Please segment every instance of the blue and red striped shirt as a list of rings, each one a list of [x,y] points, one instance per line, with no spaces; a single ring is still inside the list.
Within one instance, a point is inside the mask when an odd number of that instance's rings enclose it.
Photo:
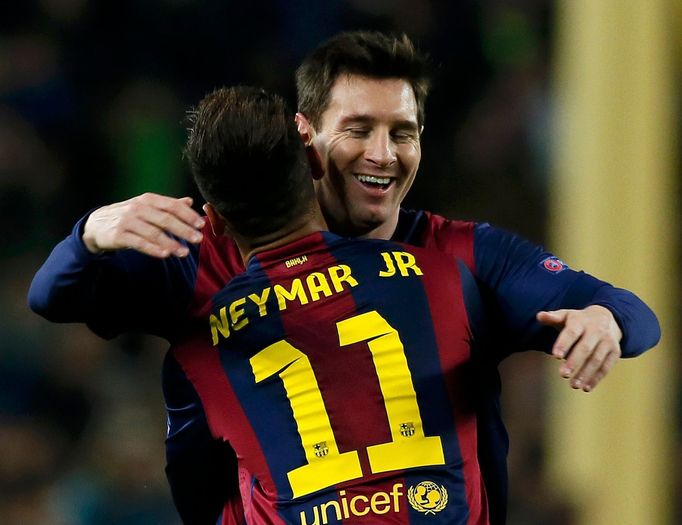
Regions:
[[[107,338],[129,330],[157,334],[171,341],[171,350],[165,359],[163,377],[169,420],[169,432],[167,440],[167,472],[178,511],[187,523],[215,523],[222,511],[222,523],[243,523],[242,500],[247,518],[262,504],[255,491],[239,494],[236,481],[238,470],[241,487],[253,483],[253,473],[245,469],[231,448],[207,421],[201,397],[182,366],[180,356],[195,352],[216,351],[205,321],[215,311],[214,295],[244,269],[234,243],[228,238],[214,236],[207,226],[200,247],[190,246],[189,258],[154,259],[130,250],[95,256],[86,251],[81,239],[82,220],[67,239],[58,245],[36,275],[29,294],[30,307],[50,320],[64,322],[86,322],[92,330]],[[602,304],[612,312],[624,334],[621,346],[624,357],[632,357],[655,345],[661,335],[658,323],[650,309],[633,294],[573,270],[540,247],[507,232],[484,224],[450,221],[429,212],[402,211],[393,240],[442,252],[449,261],[459,261],[453,275],[459,275],[462,297],[468,297],[467,312],[483,312],[469,319],[471,331],[476,334],[477,345],[472,348],[469,381],[457,385],[468,388],[465,398],[473,400],[477,434],[476,449],[487,498],[474,513],[483,517],[487,511],[491,525],[504,524],[506,508],[506,470],[507,438],[499,410],[499,389],[498,362],[511,353],[532,349],[549,351],[557,333],[553,329],[541,326],[535,319],[536,311],[563,308],[583,308],[591,304]],[[424,288],[421,293],[428,297],[432,326],[443,326],[457,318],[446,296]],[[435,334],[438,349],[443,336]],[[430,492],[436,506],[436,493]],[[325,508],[336,513],[334,505]],[[353,290],[347,293],[355,301]],[[402,327],[393,326],[401,334]]]

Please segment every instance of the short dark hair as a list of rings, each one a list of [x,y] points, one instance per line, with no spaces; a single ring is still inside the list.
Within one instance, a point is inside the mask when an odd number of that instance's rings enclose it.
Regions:
[[[188,160],[196,183],[202,195],[230,224],[239,234],[249,237],[263,236],[277,231],[309,210],[315,198],[310,169],[303,143],[297,131],[293,113],[281,97],[256,87],[237,86],[214,91],[201,100],[197,108],[187,113],[190,127],[184,154]]]
[[[417,105],[419,126],[424,124],[424,107],[430,84],[429,63],[426,56],[417,51],[408,36],[404,34],[398,37],[378,32],[354,31],[341,33],[324,42],[306,57],[296,72],[296,80],[299,111],[304,114],[314,126],[320,125],[322,115],[329,105],[330,92],[337,78],[343,74],[364,76],[371,78],[400,78],[409,82],[413,90]]]

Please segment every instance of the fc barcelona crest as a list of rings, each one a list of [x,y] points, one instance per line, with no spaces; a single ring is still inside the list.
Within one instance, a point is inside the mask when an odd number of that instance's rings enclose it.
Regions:
[[[315,455],[320,458],[327,456],[329,452],[326,441],[321,442],[317,443],[313,446],[315,453]]]
[[[401,423],[400,426],[400,432],[402,436],[406,437],[410,437],[414,435],[415,433],[415,428],[413,423],[411,422],[407,422],[405,423]]]

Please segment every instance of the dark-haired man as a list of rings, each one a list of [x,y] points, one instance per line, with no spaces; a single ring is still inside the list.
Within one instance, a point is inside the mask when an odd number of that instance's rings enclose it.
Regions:
[[[198,187],[207,202],[207,216],[215,233],[227,232],[235,241],[247,269],[207,302],[205,322],[199,327],[209,344],[174,351],[165,365],[189,380],[200,398],[213,437],[231,444],[239,459],[246,513],[249,523],[320,524],[360,519],[367,523],[423,523],[488,524],[488,508],[476,452],[476,403],[467,393],[473,385],[470,371],[478,320],[477,291],[467,267],[451,255],[387,241],[346,239],[328,232],[315,195],[309,164],[293,118],[281,98],[253,88],[220,89],[204,98],[194,114],[186,151]],[[177,432],[178,421],[171,419],[170,434]]]
[[[314,185],[330,229],[347,235],[384,238],[439,250],[462,261],[474,276],[483,297],[483,307],[494,328],[489,330],[491,351],[476,363],[478,416],[478,451],[490,507],[491,524],[504,523],[506,500],[506,436],[498,410],[499,382],[496,365],[511,352],[536,348],[566,359],[560,370],[574,388],[593,389],[619,357],[636,355],[657,343],[658,323],[648,308],[629,292],[612,288],[587,275],[571,271],[553,255],[517,237],[484,224],[449,221],[429,213],[400,210],[400,203],[414,180],[421,155],[419,137],[423,123],[423,105],[428,85],[423,60],[407,39],[396,39],[377,33],[344,33],[319,46],[305,61],[297,73],[300,113],[296,116],[302,138],[322,158],[323,174]],[[176,349],[197,344],[186,329],[191,320],[206,315],[205,303],[225,281],[243,270],[235,244],[225,236],[215,235],[207,225],[200,232],[196,228],[203,220],[190,207],[189,200],[147,195],[98,209],[77,225],[72,236],[58,246],[36,277],[31,293],[32,307],[51,319],[65,321],[85,321],[100,335],[111,336],[130,329],[165,335]],[[191,476],[173,475],[195,469],[196,478],[226,477],[223,467],[205,476],[192,455],[183,463],[179,452],[198,435],[171,435],[167,444],[176,459],[168,464],[169,475],[180,508],[206,494],[201,483],[180,484]],[[193,395],[166,371],[166,383],[179,393]],[[188,404],[174,415],[197,421]],[[210,434],[195,426],[193,431],[209,440]]]

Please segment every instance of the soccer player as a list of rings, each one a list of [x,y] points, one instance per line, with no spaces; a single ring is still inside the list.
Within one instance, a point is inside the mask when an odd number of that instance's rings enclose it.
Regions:
[[[514,235],[484,224],[450,221],[427,212],[402,210],[399,205],[414,179],[421,155],[419,139],[423,123],[423,107],[428,85],[424,61],[406,38],[397,39],[378,33],[344,33],[319,46],[296,72],[299,95],[298,128],[313,158],[321,157],[322,175],[315,182],[316,192],[330,229],[347,235],[382,238],[437,249],[464,262],[482,294],[482,307],[490,324],[484,335],[493,351],[484,353],[471,367],[478,380],[471,394],[477,400],[478,454],[488,498],[491,524],[504,523],[506,504],[506,467],[507,439],[498,408],[499,387],[498,362],[513,352],[538,348],[565,360],[559,370],[574,388],[593,389],[618,358],[635,356],[656,344],[659,334],[657,319],[634,294],[612,287],[581,272],[575,272],[550,253]],[[178,349],[211,345],[190,331],[194,319],[205,317],[207,301],[231,278],[244,270],[239,254],[231,238],[216,233],[190,207],[189,199],[174,199],[157,195],[145,195],[96,210],[77,224],[71,236],[57,246],[35,278],[29,296],[32,308],[52,320],[87,322],[95,332],[107,338],[130,329],[165,336],[176,351],[169,353],[164,372],[164,389],[171,402],[171,417],[191,423],[169,436],[167,472],[182,517],[221,506],[235,486],[228,467],[205,459],[202,451],[215,445],[210,432],[203,423],[198,397],[174,358]],[[233,455],[225,453],[225,462],[233,461]]]
[[[281,98],[253,88],[220,89],[206,97],[195,112],[186,151],[197,184],[207,203],[208,218],[215,233],[230,232],[247,269],[206,303],[206,318],[200,327],[211,345],[174,351],[174,358],[199,395],[213,436],[230,443],[239,458],[246,515],[250,523],[320,524],[360,518],[366,523],[429,523],[470,524],[488,524],[487,507],[476,451],[476,403],[468,393],[472,387],[472,340],[478,316],[477,290],[469,269],[452,255],[386,241],[352,240],[329,233],[315,196],[310,167],[293,118]]]

